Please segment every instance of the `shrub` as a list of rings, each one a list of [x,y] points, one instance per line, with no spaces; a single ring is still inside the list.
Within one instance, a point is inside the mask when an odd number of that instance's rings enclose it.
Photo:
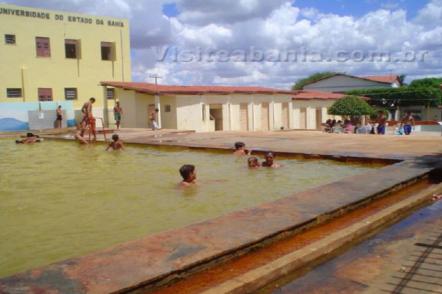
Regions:
[[[374,109],[365,101],[361,98],[356,96],[347,96],[337,101],[329,108],[328,112],[330,115],[351,116],[356,116],[371,115],[374,113]]]

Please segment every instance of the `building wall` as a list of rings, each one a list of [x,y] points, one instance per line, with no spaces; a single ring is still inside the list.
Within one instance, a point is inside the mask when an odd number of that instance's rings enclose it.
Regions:
[[[389,88],[393,87],[392,85],[365,80],[344,76],[337,75],[329,78],[321,80],[315,83],[310,84],[305,86],[303,90],[313,90],[329,92],[343,92],[360,89],[377,88]]]
[[[318,129],[321,127],[317,124],[317,120],[316,113],[317,115],[317,110],[321,112],[321,123],[323,123],[328,119],[341,119],[341,117],[328,115],[328,110],[333,104],[336,100],[315,100],[296,100],[292,102],[292,106],[293,120],[291,128],[296,129],[302,129],[300,120],[301,118],[301,110],[304,109],[306,110],[306,120],[305,124],[306,128],[312,130]]]
[[[38,88],[52,88],[54,102],[66,102],[64,88],[77,88],[78,99],[73,101],[73,106],[77,111],[91,97],[96,97],[97,101],[94,106],[99,116],[103,117],[103,107],[107,104],[103,100],[103,90],[99,83],[106,80],[111,81],[131,81],[131,70],[129,28],[128,20],[82,15],[76,13],[62,12],[0,4],[0,69],[0,102],[38,102]],[[77,39],[80,45],[79,58],[75,59],[67,59],[65,53],[65,39]],[[50,57],[37,57],[36,37],[50,37]],[[115,61],[104,61],[101,57],[101,42],[113,42],[115,46]],[[16,98],[7,98],[6,88],[22,88],[22,97]],[[16,36],[16,45],[5,44],[5,34],[12,34]],[[109,107],[113,109],[113,101],[109,101]]]

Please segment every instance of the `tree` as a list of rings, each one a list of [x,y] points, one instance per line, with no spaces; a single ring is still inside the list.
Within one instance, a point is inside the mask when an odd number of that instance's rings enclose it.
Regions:
[[[442,93],[438,87],[425,86],[419,82],[413,85],[396,88],[365,89],[347,92],[348,95],[353,95],[369,97],[370,99],[370,104],[387,108],[395,108],[398,106],[414,106],[418,105],[431,106],[436,106],[440,104],[442,99]]]
[[[314,83],[320,80],[334,76],[339,73],[335,72],[320,72],[309,76],[309,77],[302,79],[296,82],[295,85],[293,85],[292,89],[295,90],[302,90],[305,86],[309,84]]]
[[[374,109],[363,99],[357,96],[347,96],[337,101],[329,108],[328,112],[330,115],[351,116],[359,116],[370,115],[374,113]]]

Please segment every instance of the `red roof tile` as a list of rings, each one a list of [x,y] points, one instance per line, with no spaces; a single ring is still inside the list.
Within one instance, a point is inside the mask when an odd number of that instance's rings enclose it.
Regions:
[[[395,82],[399,82],[399,76],[395,75],[383,75],[379,76],[366,76],[361,78],[376,82],[385,83],[391,84]]]
[[[293,91],[283,90],[270,88],[260,87],[238,86],[187,86],[165,85],[157,85],[149,83],[123,82],[111,82],[105,81],[100,83],[104,86],[107,86],[129,90],[133,90],[141,93],[154,94],[156,93],[161,94],[236,94],[234,93],[247,94],[293,94]]]

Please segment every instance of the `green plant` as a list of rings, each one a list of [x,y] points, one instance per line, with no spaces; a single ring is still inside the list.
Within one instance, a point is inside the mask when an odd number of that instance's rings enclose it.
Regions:
[[[293,85],[292,89],[295,90],[302,90],[305,86],[309,84],[314,83],[320,80],[334,76],[338,74],[337,72],[320,72],[309,76],[309,77],[302,79],[296,82],[295,85]]]
[[[328,113],[331,115],[350,116],[354,117],[355,116],[371,115],[374,113],[374,109],[365,101],[361,98],[356,96],[347,96],[337,101],[329,108]]]

